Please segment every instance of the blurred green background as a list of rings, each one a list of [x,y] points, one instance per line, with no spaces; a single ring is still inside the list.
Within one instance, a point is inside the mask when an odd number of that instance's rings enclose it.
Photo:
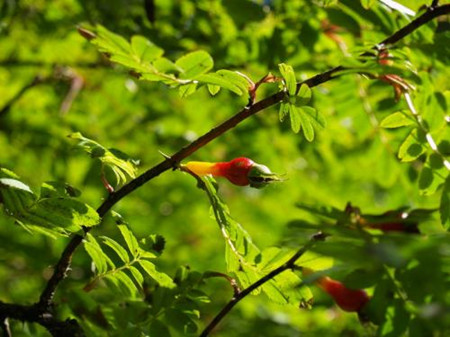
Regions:
[[[299,81],[340,64],[347,53],[375,44],[409,21],[408,16],[377,3],[371,10],[364,9],[358,1],[238,0],[129,0],[32,0],[6,0],[0,3],[0,110],[24,88],[24,93],[0,114],[0,166],[12,169],[36,191],[43,181],[65,181],[82,191],[81,200],[97,208],[107,194],[100,181],[100,166],[74,147],[67,135],[78,131],[106,146],[117,148],[140,161],[140,174],[163,159],[161,153],[171,154],[242,109],[248,100],[223,90],[213,98],[204,90],[185,98],[162,84],[141,82],[119,66],[113,65],[77,32],[77,26],[99,23],[129,39],[134,33],[143,35],[165,50],[165,56],[173,60],[186,52],[203,49],[213,55],[215,67],[241,71],[256,81],[269,72],[277,72],[279,62],[293,65]],[[315,221],[294,205],[299,202],[344,208],[348,201],[369,213],[379,213],[400,207],[439,207],[439,194],[424,195],[417,182],[419,167],[400,163],[395,154],[407,131],[379,129],[379,122],[388,114],[405,108],[404,102],[395,102],[391,86],[352,75],[342,77],[313,89],[313,105],[326,116],[328,125],[311,144],[300,134],[293,134],[288,123],[279,123],[277,107],[270,108],[247,120],[195,153],[189,160],[223,161],[244,155],[284,176],[286,180],[261,190],[239,187],[220,180],[220,193],[233,215],[249,232],[260,248],[279,245],[288,239],[287,223],[296,219]],[[168,171],[137,190],[114,207],[129,223],[139,238],[154,233],[163,235],[167,242],[163,256],[158,260],[162,270],[173,276],[180,264],[201,272],[212,270],[225,272],[224,243],[216,223],[211,217],[207,198],[189,175],[176,171]],[[369,332],[359,324],[356,315],[346,314],[332,306],[329,298],[314,289],[317,298],[313,310],[270,304],[264,296],[246,298],[219,327],[216,336],[360,336]],[[3,215],[0,222],[0,301],[31,303],[36,300],[67,241],[28,233]],[[443,116],[450,97],[448,89],[450,36],[447,30],[435,35],[437,23],[433,22],[411,35],[398,51],[413,64],[419,75],[411,80],[443,92],[441,96],[430,96],[430,106]],[[61,286],[58,300],[62,309],[68,302],[87,301],[81,290],[91,275],[90,259],[81,247],[76,254],[69,278]],[[226,281],[213,279],[204,286],[213,301],[202,308],[201,322],[208,322],[232,295]],[[14,322],[14,336],[44,336],[45,332],[36,326]],[[110,217],[91,233],[119,237]],[[346,48],[339,45],[324,33],[331,24],[339,26],[338,34]],[[276,83],[260,88],[258,97],[264,97],[278,90]],[[398,1],[417,11],[429,1]],[[109,294],[102,289],[92,291],[90,297],[101,299]],[[420,75],[431,68],[426,77]],[[37,78],[39,83],[30,85]]]

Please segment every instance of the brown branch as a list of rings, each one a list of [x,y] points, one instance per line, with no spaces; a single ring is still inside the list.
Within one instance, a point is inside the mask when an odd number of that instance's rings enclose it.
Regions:
[[[281,273],[289,269],[293,269],[297,260],[307,251],[313,247],[318,241],[322,241],[326,238],[326,234],[319,232],[311,237],[309,241],[301,248],[285,263],[272,271],[233,297],[222,309],[214,318],[203,331],[200,335],[200,337],[206,337],[220,322],[231,310],[236,304],[252,292]]]
[[[210,271],[208,271],[203,273],[202,279],[210,278],[214,277],[218,277],[223,278],[228,281],[233,290],[233,292],[235,296],[239,294],[241,291],[241,290],[236,280],[237,279],[235,279],[228,275],[220,272]]]
[[[51,310],[53,300],[54,296],[55,290],[58,285],[67,275],[68,270],[72,259],[73,254],[75,250],[81,243],[84,238],[80,235],[76,235],[71,238],[69,244],[65,248],[57,264],[51,277],[48,281],[45,288],[41,294],[38,304],[43,310]]]
[[[423,14],[412,21],[407,25],[402,28],[381,42],[378,46],[382,46],[391,45],[396,43],[407,36],[420,27],[424,25],[437,17],[449,14],[450,12],[450,4],[443,5],[438,7],[433,7],[434,1],[432,6]]]
[[[44,327],[55,337],[80,337],[84,336],[83,331],[76,320],[72,319],[68,319],[64,321],[61,321],[55,318],[51,312],[44,311],[39,305],[29,305],[31,306],[4,303],[0,301],[0,311],[1,315],[0,317],[4,323],[4,319],[9,318],[17,320],[38,323]]]
[[[279,103],[284,98],[284,92],[278,92],[242,110],[232,117],[180,150],[171,157],[167,158],[115,192],[110,194],[97,210],[101,218],[121,199],[152,179],[169,169],[176,168],[179,162],[249,117],[264,109]],[[60,282],[66,277],[74,251],[81,243],[84,238],[80,235],[74,235],[67,245],[55,267],[53,274],[41,295],[38,304],[30,306],[8,305],[0,302],[0,317],[5,318],[9,317],[14,319],[47,324],[47,329],[55,331],[63,327],[66,322],[52,321],[53,326],[49,323],[42,323],[38,321],[37,315],[44,313],[50,315],[55,291]],[[401,29],[383,41],[378,45],[394,44],[434,18],[450,13],[450,4],[436,7],[431,7],[423,14]],[[279,273],[290,268],[282,266],[240,293],[238,298],[232,301],[224,308],[210,325],[211,326],[204,336],[231,310],[234,305],[249,293]],[[303,83],[310,87],[314,87],[333,79],[338,72],[344,69],[341,65],[297,84],[297,91]],[[293,256],[294,262],[303,252],[303,248]],[[83,232],[88,233],[90,228],[85,228]],[[72,319],[71,324],[79,326]],[[23,314],[16,314],[19,310]]]

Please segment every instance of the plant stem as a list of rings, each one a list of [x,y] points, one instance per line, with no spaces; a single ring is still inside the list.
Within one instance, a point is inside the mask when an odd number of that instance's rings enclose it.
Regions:
[[[295,263],[304,253],[310,249],[319,241],[324,241],[326,234],[319,232],[312,236],[308,242],[301,248],[285,263],[272,271],[239,293],[234,296],[222,309],[214,318],[203,331],[200,335],[200,337],[206,337],[220,322],[231,310],[236,304],[252,292],[265,283],[269,281],[278,275],[286,270],[294,268]],[[298,285],[301,286],[302,284]]]
[[[408,107],[416,121],[419,128],[425,133],[425,137],[429,145],[433,152],[437,154],[442,160],[445,167],[450,171],[450,163],[445,157],[439,150],[437,145],[430,133],[424,122],[422,117],[417,111],[413,103],[411,96],[408,92],[404,92],[404,96],[407,103]]]

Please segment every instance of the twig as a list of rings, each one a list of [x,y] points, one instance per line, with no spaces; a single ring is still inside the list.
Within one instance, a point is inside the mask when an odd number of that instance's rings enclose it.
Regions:
[[[450,163],[440,151],[435,141],[432,136],[423,120],[422,116],[418,113],[413,103],[411,96],[409,92],[404,92],[404,96],[407,103],[408,108],[415,119],[419,128],[425,133],[425,137],[432,151],[440,157],[446,169],[450,171]]]
[[[38,305],[46,311],[51,310],[54,295],[56,288],[61,281],[65,278],[70,265],[73,254],[75,250],[81,243],[84,238],[80,235],[76,235],[71,238],[69,243],[64,250],[59,260],[54,269],[54,271],[51,277],[48,281],[45,288],[42,293],[39,300]]]
[[[249,286],[231,299],[214,318],[203,331],[200,335],[200,337],[206,337],[220,322],[231,310],[236,304],[252,292],[284,271],[290,269],[294,267],[295,263],[304,253],[310,249],[319,241],[324,241],[326,234],[319,232],[311,237],[309,241],[301,248],[285,263],[272,271],[268,274]]]
[[[382,46],[391,45],[396,43],[423,25],[427,23],[437,17],[449,14],[450,12],[450,4],[443,5],[438,7],[433,7],[434,1],[433,2],[432,7],[428,9],[425,13],[418,17],[407,25],[402,28],[381,42],[378,46]]]
[[[83,87],[85,82],[83,77],[71,68],[67,67],[63,67],[61,72],[63,76],[70,80],[70,88],[66,96],[61,104],[60,111],[60,115],[66,115],[70,109],[75,99],[78,95]]]
[[[110,194],[97,210],[101,218],[121,199],[152,179],[164,172],[177,166],[179,162],[224,133],[231,129],[244,120],[262,110],[279,103],[284,98],[284,92],[279,92],[264,99],[242,110],[232,117],[180,150],[171,157],[166,159],[150,169],[115,192]],[[52,321],[56,328],[38,321],[38,317],[43,313],[50,315],[55,291],[60,282],[65,278],[74,252],[84,238],[80,235],[75,235],[69,242],[56,265],[52,276],[49,280],[36,305],[28,306],[23,306],[12,304],[4,304],[0,301],[0,310],[1,316],[31,322],[37,322],[47,327],[48,331],[57,330],[67,322]],[[394,44],[434,18],[450,13],[450,3],[430,9],[401,29],[383,41],[378,45]],[[238,301],[271,278],[289,268],[283,265],[240,293],[238,298],[233,300],[225,307],[208,327],[202,336],[206,336]],[[297,84],[297,91],[303,83],[310,87],[314,87],[333,79],[338,72],[345,68],[338,66]],[[303,248],[292,257],[294,263],[304,252]],[[71,324],[77,326],[81,332],[81,329],[73,319]],[[90,228],[85,228],[83,232],[88,233]],[[65,336],[76,336],[75,334]]]
[[[220,277],[226,279],[232,288],[235,296],[239,294],[241,291],[238,284],[236,280],[228,275],[220,272],[210,271],[206,271],[208,272],[204,272],[202,278],[205,279],[205,278]]]

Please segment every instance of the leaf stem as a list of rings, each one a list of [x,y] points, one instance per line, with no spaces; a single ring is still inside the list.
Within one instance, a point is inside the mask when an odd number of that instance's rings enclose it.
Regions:
[[[450,163],[445,157],[439,150],[437,145],[430,133],[424,122],[422,117],[417,111],[412,100],[411,96],[408,92],[404,92],[404,96],[407,103],[409,109],[411,113],[416,120],[417,124],[421,130],[425,133],[425,137],[430,147],[436,155],[437,155],[441,158],[445,167],[450,171]]]

